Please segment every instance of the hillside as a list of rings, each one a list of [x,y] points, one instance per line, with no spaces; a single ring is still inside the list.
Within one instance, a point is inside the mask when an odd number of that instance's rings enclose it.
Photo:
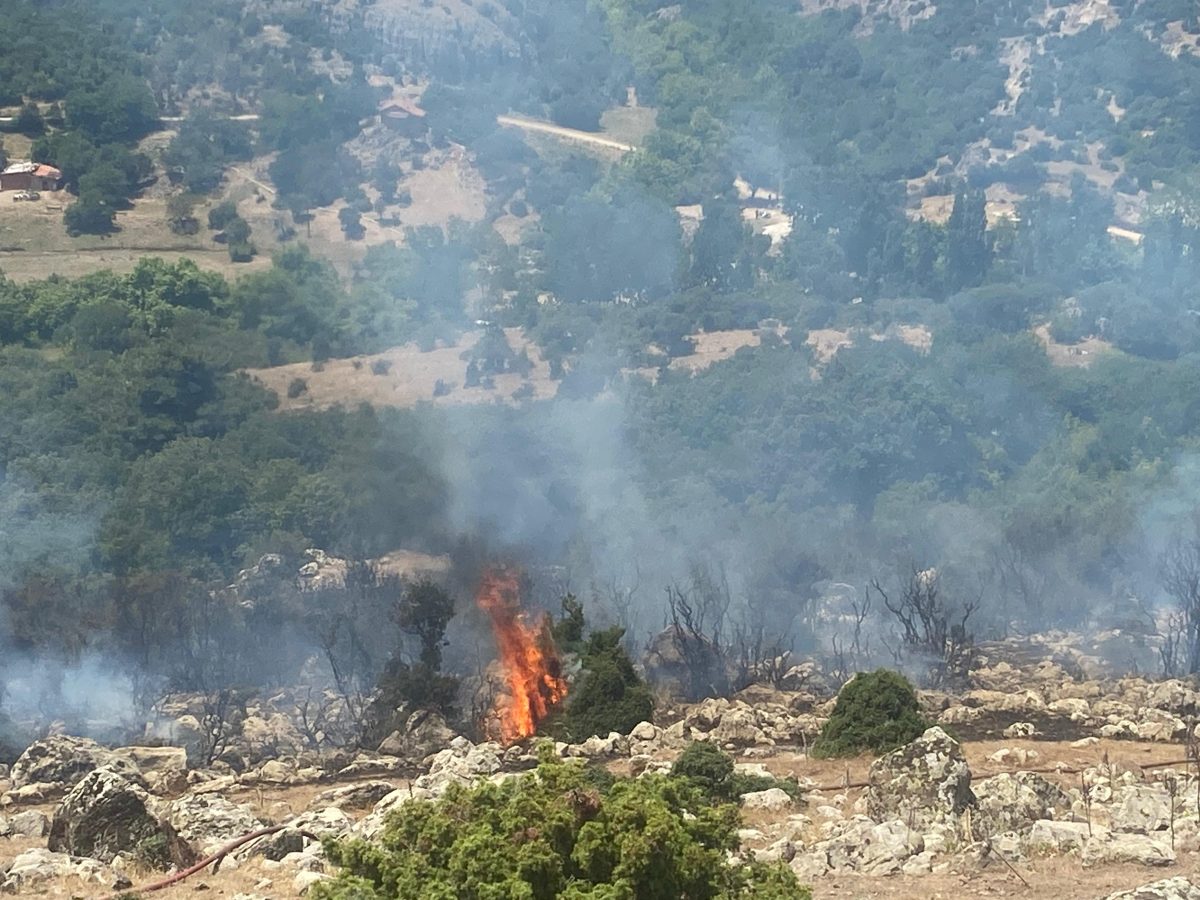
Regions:
[[[282,826],[162,892],[349,900],[511,896],[753,900],[1025,894],[1113,900],[1196,900],[1200,594],[1200,17],[1180,0],[754,0],[192,0],[0,0],[0,767],[0,891],[98,896],[182,872],[227,839]],[[371,844],[319,843],[352,833]]]

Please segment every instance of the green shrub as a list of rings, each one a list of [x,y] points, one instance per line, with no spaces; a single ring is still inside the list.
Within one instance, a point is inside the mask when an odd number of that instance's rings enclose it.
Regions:
[[[650,690],[637,673],[628,655],[620,643],[624,633],[620,627],[591,633],[582,650],[583,673],[572,690],[567,709],[561,723],[561,730],[569,740],[580,741],[594,735],[606,736],[611,732],[627,733],[641,722],[650,720],[655,708]]]
[[[731,757],[714,744],[702,741],[692,741],[684,750],[674,763],[671,770],[671,776],[686,779],[709,797],[732,798],[732,782],[734,774],[734,763]]]
[[[903,675],[884,669],[870,673],[861,673],[842,688],[831,716],[813,747],[813,756],[834,757],[856,755],[863,752],[884,753],[903,745],[920,736],[929,725],[920,715],[918,703],[913,687]]]
[[[328,857],[343,869],[334,880],[313,887],[315,900],[467,900],[519,897],[534,900],[635,897],[645,900],[677,900],[682,897],[751,900],[795,900],[810,897],[784,865],[728,865],[725,854],[738,846],[739,815],[733,806],[711,804],[685,780],[659,776],[614,781],[593,778],[582,763],[555,760],[547,754],[535,772],[497,784],[484,783],[472,788],[454,786],[440,802],[407,802],[389,818],[378,845],[359,841],[326,843]]]
[[[782,789],[794,798],[800,798],[799,784],[767,775],[736,772],[734,760],[716,745],[705,741],[690,742],[673,765],[671,771],[672,777],[685,779],[705,795],[716,800],[733,801],[746,793],[776,788]]]

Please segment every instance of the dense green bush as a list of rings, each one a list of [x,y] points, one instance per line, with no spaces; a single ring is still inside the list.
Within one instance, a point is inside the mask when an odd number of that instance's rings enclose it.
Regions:
[[[694,741],[689,744],[672,765],[671,776],[686,780],[706,796],[719,801],[734,801],[743,794],[778,787],[794,797],[799,798],[799,787],[797,783],[765,775],[737,772],[732,758],[716,745],[705,741]]]
[[[611,782],[593,777],[583,763],[557,761],[546,754],[536,772],[497,784],[485,783],[473,788],[454,786],[440,802],[408,802],[391,816],[377,845],[358,841],[327,843],[328,857],[343,869],[336,878],[313,889],[316,900],[480,900],[484,898],[528,898],[534,900],[635,897],[641,900],[677,900],[681,899],[800,900],[811,895],[783,865],[729,866],[725,855],[737,847],[738,814],[733,806],[713,804],[684,779],[656,776]]]
[[[812,749],[813,756],[826,757],[852,756],[863,752],[884,753],[920,737],[929,724],[920,716],[918,703],[913,687],[902,675],[885,669],[880,669],[872,673],[861,673],[841,689],[833,712]]]
[[[621,645],[624,629],[615,628],[591,633],[582,652],[583,674],[575,686],[562,723],[563,731],[570,740],[579,741],[594,735],[607,736],[610,732],[629,733],[638,723],[652,719],[654,707],[653,699],[648,687],[635,670],[629,656]]]

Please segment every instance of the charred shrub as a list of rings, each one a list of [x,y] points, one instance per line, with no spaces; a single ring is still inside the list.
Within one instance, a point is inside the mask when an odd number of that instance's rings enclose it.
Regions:
[[[434,710],[448,717],[453,716],[459,689],[459,679],[441,672],[442,656],[446,628],[454,614],[454,599],[446,590],[426,578],[408,586],[394,607],[392,617],[404,635],[416,644],[416,660],[403,645],[392,654],[379,678],[376,695],[366,711],[363,740],[365,745],[376,744],[395,729],[398,711],[408,712],[418,709]]]
[[[570,740],[578,741],[594,735],[606,736],[611,732],[627,733],[640,723],[652,717],[654,706],[650,690],[637,673],[627,653],[620,644],[625,631],[618,627],[592,633],[584,645],[582,655],[583,673],[576,686],[562,723],[562,729]]]
[[[813,747],[813,755],[820,757],[852,756],[863,752],[884,753],[908,743],[921,735],[929,724],[920,715],[918,701],[912,685],[900,674],[884,669],[859,674],[842,688],[831,716]]]

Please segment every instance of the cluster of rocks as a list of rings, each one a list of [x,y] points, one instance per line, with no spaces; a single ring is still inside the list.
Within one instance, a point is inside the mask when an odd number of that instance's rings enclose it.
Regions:
[[[14,893],[66,876],[119,891],[132,885],[131,873],[191,865],[235,840],[271,825],[246,805],[233,802],[212,789],[212,780],[203,781],[184,793],[194,772],[187,770],[186,754],[178,748],[123,748],[111,751],[87,739],[58,736],[36,742],[12,765],[4,815],[0,816],[0,837],[46,838],[46,847],[26,850],[0,869],[0,891]],[[317,795],[310,809],[281,823],[284,827],[241,846],[222,863],[227,868],[255,856],[264,858],[263,866],[288,869],[297,891],[325,877],[319,839],[347,834],[355,823],[339,805],[361,808],[394,790],[390,782],[371,782],[334,789]],[[7,814],[23,803],[37,803],[60,797],[51,817],[33,809]]]
[[[786,859],[801,878],[809,880],[829,874],[858,873],[873,875],[961,872],[987,864],[995,856],[1012,863],[1050,853],[1076,853],[1085,866],[1107,863],[1130,863],[1156,867],[1174,864],[1178,850],[1200,851],[1200,805],[1180,799],[1195,796],[1196,783],[1180,775],[1175,783],[1141,783],[1133,774],[1092,769],[1085,772],[1079,788],[1063,789],[1035,772],[1000,774],[974,783],[958,743],[936,725],[914,742],[877,760],[871,767],[866,792],[853,804],[841,793],[808,813],[794,813],[766,830],[743,834],[748,850],[760,859]]]

